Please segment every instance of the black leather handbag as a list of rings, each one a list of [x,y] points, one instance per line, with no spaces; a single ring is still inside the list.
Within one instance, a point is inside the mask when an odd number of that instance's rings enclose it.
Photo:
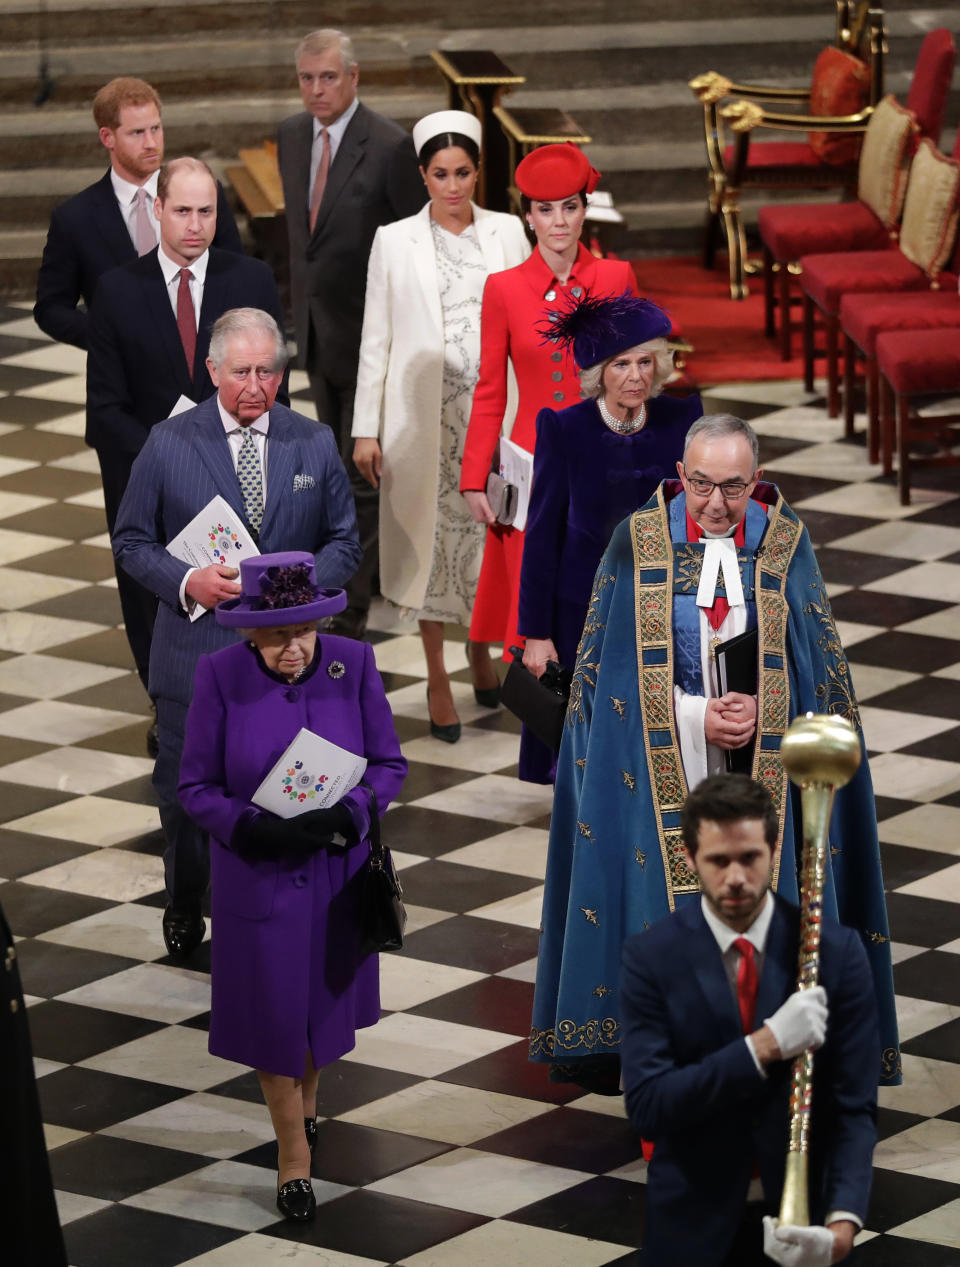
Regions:
[[[555,662],[549,662],[543,674],[539,679],[523,666],[521,648],[510,647],[513,658],[501,688],[501,701],[513,713],[544,743],[555,752],[560,748],[565,715],[570,692],[571,671]]]
[[[370,855],[362,875],[361,904],[361,948],[364,954],[401,950],[403,943],[403,935],[407,917],[402,898],[402,887],[389,849],[382,844],[380,820],[375,792],[368,784],[364,783],[370,795],[370,824],[369,833]]]

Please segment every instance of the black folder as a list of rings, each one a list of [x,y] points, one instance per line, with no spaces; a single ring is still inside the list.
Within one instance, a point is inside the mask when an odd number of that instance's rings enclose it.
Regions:
[[[757,694],[758,678],[758,629],[754,628],[716,645],[715,654],[721,695],[731,691],[751,695]],[[742,748],[725,750],[726,768],[728,772],[751,773],[753,760],[753,742]]]

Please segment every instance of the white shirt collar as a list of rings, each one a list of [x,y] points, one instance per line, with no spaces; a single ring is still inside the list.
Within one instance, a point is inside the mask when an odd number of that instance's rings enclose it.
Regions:
[[[775,906],[774,899],[768,890],[762,907],[750,927],[742,932],[736,932],[721,921],[711,909],[705,897],[701,895],[701,909],[705,920],[719,947],[721,954],[725,955],[738,937],[744,937],[751,942],[758,953],[763,955]]]
[[[178,276],[182,266],[174,262],[165,252],[161,243],[158,249],[158,260],[168,288]],[[209,248],[188,266],[194,278],[202,287],[205,283],[205,276],[209,259]]]
[[[339,146],[346,129],[359,107],[359,98],[355,97],[351,104],[337,120],[326,127],[330,135],[331,152]],[[315,141],[319,137],[324,126],[314,116],[313,123],[313,137]]]
[[[140,187],[128,181],[122,177],[111,167],[110,173],[112,186],[116,197],[121,206],[126,210],[130,207]],[[154,201],[157,195],[157,187],[159,171],[152,174],[142,186],[148,195],[148,208],[153,215]]]
[[[216,399],[222,424],[228,436],[235,433],[243,432],[249,429],[264,436],[268,435],[269,425],[269,410],[244,428],[225,410],[218,393]]]

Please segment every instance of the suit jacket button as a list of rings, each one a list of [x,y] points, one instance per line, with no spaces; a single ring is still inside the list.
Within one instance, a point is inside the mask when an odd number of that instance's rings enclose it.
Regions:
[[[305,887],[307,883],[307,876],[300,874],[293,877],[293,881],[294,887],[301,889]]]

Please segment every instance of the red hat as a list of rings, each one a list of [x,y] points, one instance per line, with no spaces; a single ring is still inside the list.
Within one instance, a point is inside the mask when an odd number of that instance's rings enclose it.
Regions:
[[[569,197],[585,189],[587,193],[593,193],[601,176],[574,142],[569,142],[549,144],[534,149],[518,164],[515,174],[516,186],[531,200],[554,201]]]

